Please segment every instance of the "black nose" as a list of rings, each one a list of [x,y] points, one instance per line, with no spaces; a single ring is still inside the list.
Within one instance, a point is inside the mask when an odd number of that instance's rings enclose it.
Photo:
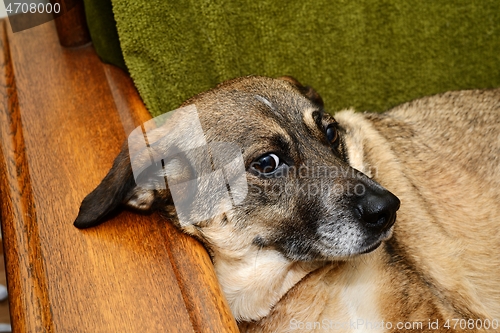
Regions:
[[[367,189],[363,195],[359,197],[354,209],[356,214],[367,227],[376,231],[381,232],[387,230],[394,224],[396,217],[396,212],[400,206],[400,200],[390,192],[386,190],[378,190]]]

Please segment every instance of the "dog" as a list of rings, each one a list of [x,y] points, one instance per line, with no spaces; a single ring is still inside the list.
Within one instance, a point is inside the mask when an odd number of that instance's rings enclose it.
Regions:
[[[181,107],[195,107],[206,145],[223,141],[237,147],[243,174],[232,178],[246,181],[246,189],[233,191],[229,208],[212,201],[210,206],[197,194],[211,188],[211,182],[199,181],[197,189],[190,189],[189,180],[200,179],[202,164],[237,170],[236,163],[207,161],[207,149],[192,147],[191,122],[182,122],[182,113],[147,133],[155,153],[130,153],[133,143],[125,144],[106,177],[83,201],[74,225],[80,229],[99,225],[122,204],[143,211],[159,210],[182,230],[200,240],[210,254],[223,291],[242,332],[464,332],[500,332],[500,89],[450,92],[409,102],[383,113],[356,113],[349,109],[332,115],[325,111],[322,99],[314,89],[304,86],[292,77],[272,78],[250,76],[231,80],[186,101]],[[176,203],[203,202],[190,209]],[[203,212],[218,207],[208,219]],[[162,154],[172,156],[158,164]],[[171,134],[179,128],[182,135]],[[141,172],[132,170],[135,163]],[[177,199],[173,200],[175,186]]]

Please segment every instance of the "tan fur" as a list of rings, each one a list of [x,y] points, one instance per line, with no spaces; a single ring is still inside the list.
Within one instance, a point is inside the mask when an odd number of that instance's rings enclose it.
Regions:
[[[156,204],[184,231],[201,240],[211,254],[220,283],[242,332],[463,332],[455,320],[473,321],[473,327],[466,332],[483,332],[477,326],[500,317],[500,89],[485,91],[459,91],[425,98],[399,106],[383,114],[359,113],[347,110],[336,114],[341,140],[331,147],[325,139],[326,128],[336,121],[326,113],[318,124],[317,117],[322,107],[321,97],[313,90],[288,77],[280,80],[256,77],[233,80],[187,101],[184,105],[196,105],[207,142],[222,141],[239,143],[246,164],[248,185],[259,188],[279,182],[256,176],[249,171],[251,163],[264,154],[282,152],[288,146],[289,163],[314,168],[325,165],[336,169],[332,177],[306,178],[315,185],[327,180],[327,193],[310,197],[300,193],[269,195],[269,203],[251,192],[244,203],[212,219],[189,225],[178,225],[168,189],[141,188],[132,182],[127,148],[118,156],[113,168],[96,190],[84,200],[75,225],[84,228],[101,223],[104,217],[121,202],[137,208],[146,209]],[[329,190],[337,185],[346,187],[361,183],[382,193],[381,185],[401,199],[396,225],[376,234],[376,242],[385,241],[375,250],[362,242],[367,236],[351,213],[353,203],[345,199],[347,193],[333,194]],[[170,140],[163,140],[178,124],[174,121],[151,133],[159,142],[158,155],[170,148]],[[183,160],[166,163],[166,170],[183,169]],[[281,182],[302,181],[294,171]],[[180,180],[191,179],[191,173],[179,172]],[[319,220],[323,221],[311,235],[310,228]],[[187,158],[197,163],[199,156],[187,154]],[[145,152],[141,158],[146,162],[148,156]]]
[[[368,255],[320,273],[314,272],[300,283],[275,307],[270,315],[259,322],[242,324],[243,332],[275,332],[310,331],[306,329],[290,330],[290,320],[323,325],[318,331],[363,332],[361,328],[335,330],[327,324],[372,319],[393,323],[422,323],[422,331],[419,326],[404,332],[460,332],[460,328],[447,330],[444,325],[448,319],[453,329],[454,319],[492,320],[500,317],[500,89],[489,91],[472,91],[454,92],[427,98],[403,105],[382,115],[357,113],[345,111],[336,114],[335,118],[347,131],[346,139],[351,165],[364,171],[376,168],[377,181],[397,195],[403,201],[391,241],[397,244],[402,254],[401,263],[395,262],[380,248]],[[365,287],[365,299],[357,305],[358,297],[351,291]],[[429,329],[429,322],[439,321],[440,329]],[[366,284],[360,286],[359,279],[366,279]],[[365,329],[366,331],[377,332],[376,328]],[[394,332],[398,330],[381,330],[381,332]],[[351,294],[347,298],[340,294]]]

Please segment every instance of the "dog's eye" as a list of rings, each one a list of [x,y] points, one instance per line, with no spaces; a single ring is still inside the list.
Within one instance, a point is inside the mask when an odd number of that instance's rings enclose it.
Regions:
[[[259,158],[254,162],[252,163],[251,167],[257,171],[262,174],[269,174],[273,172],[278,168],[280,164],[280,160],[278,156],[272,153],[271,153],[264,155]]]
[[[329,143],[336,148],[338,145],[338,139],[339,137],[335,122],[332,124],[328,125],[326,129],[326,136]]]

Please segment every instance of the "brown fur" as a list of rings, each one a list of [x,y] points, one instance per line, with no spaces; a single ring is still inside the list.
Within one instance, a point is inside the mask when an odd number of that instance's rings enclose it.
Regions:
[[[475,320],[474,327],[481,321],[500,318],[500,90],[452,92],[425,98],[402,105],[383,114],[340,112],[335,115],[341,137],[337,148],[324,143],[324,133],[314,128],[314,118],[309,111],[322,108],[322,100],[317,93],[290,78],[280,80],[256,77],[248,77],[231,81],[187,101],[185,105],[195,104],[208,142],[216,140],[239,143],[247,168],[262,153],[282,150],[288,145],[291,164],[334,166],[340,173],[332,175],[319,174],[329,187],[340,184],[345,187],[360,183],[379,192],[378,183],[399,197],[401,205],[391,239],[377,233],[385,242],[371,253],[360,254],[365,245],[358,241],[374,235],[361,231],[355,219],[349,216],[354,201],[328,194],[307,198],[296,194],[272,196],[249,195],[243,204],[210,221],[182,227],[184,231],[200,239],[210,251],[223,290],[243,332],[296,332],[319,331],[352,332],[463,332],[453,319]],[[126,146],[102,184],[85,199],[75,224],[80,228],[98,224],[121,202],[140,208],[160,208],[175,217],[168,190],[144,191],[134,185]],[[332,246],[314,244],[319,229],[311,230],[311,224],[329,219],[327,237]],[[249,186],[259,188],[274,181],[256,177],[249,172],[247,179]],[[159,141],[174,123],[155,131]],[[335,230],[341,239],[336,243],[330,238]],[[410,329],[395,328],[399,323],[413,325]],[[307,182],[318,183],[317,179],[308,173]],[[281,181],[290,183],[293,173]],[[102,200],[111,195],[111,203]],[[164,142],[161,149],[171,149]],[[325,114],[328,123],[335,121]],[[451,328],[444,328],[448,319]]]

